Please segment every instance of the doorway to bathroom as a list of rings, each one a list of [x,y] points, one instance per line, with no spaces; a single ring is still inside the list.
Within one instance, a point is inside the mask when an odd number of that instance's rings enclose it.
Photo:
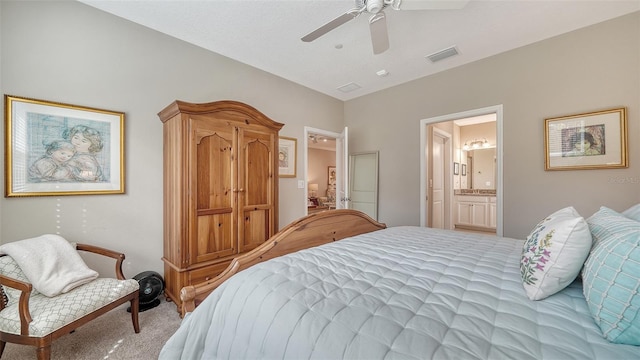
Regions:
[[[465,230],[494,232],[498,235],[502,235],[502,154],[501,150],[502,138],[502,104],[473,110],[420,120],[420,218],[421,226]],[[484,164],[484,149],[493,154],[488,164]]]

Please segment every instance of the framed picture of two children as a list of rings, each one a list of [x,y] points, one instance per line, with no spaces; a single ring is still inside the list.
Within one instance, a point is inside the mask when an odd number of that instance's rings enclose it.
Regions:
[[[545,119],[544,129],[545,159],[545,170],[577,170],[615,168],[628,168],[627,131],[627,125],[626,108],[623,107],[593,112]]]
[[[124,113],[34,99],[5,95],[5,197],[78,195],[87,194],[124,194]]]

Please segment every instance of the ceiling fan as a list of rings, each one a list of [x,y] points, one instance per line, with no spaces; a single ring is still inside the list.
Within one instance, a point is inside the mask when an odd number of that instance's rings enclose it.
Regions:
[[[364,12],[372,14],[369,20],[369,24],[374,54],[381,54],[389,48],[389,42],[385,12],[382,10],[390,6],[393,10],[425,10],[448,9],[459,9],[464,7],[471,0],[355,0],[355,7],[301,38],[305,42],[311,42],[334,29],[357,17]]]

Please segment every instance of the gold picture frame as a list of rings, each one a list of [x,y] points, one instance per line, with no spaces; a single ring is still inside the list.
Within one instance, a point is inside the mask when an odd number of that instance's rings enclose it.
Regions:
[[[297,150],[297,139],[293,138],[285,137],[280,136],[279,139],[279,150],[278,154],[279,164],[279,176],[285,178],[296,178]]]
[[[624,168],[628,168],[627,129],[626,107],[621,107],[599,111],[544,119],[544,126],[545,170],[578,170]]]
[[[124,113],[113,111],[34,99],[14,96],[5,94],[5,197],[123,194],[125,190],[124,175]]]

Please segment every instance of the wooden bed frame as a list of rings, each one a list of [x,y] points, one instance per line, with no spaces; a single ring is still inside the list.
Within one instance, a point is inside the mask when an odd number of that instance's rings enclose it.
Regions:
[[[238,272],[263,261],[300,250],[317,246],[360,234],[366,233],[386,228],[385,224],[377,222],[362,212],[348,209],[336,209],[312,214],[295,221],[279,231],[263,244],[251,251],[233,259],[229,266],[217,277],[202,283],[182,288],[180,296],[182,303],[181,316],[194,310],[197,304],[216,288],[226,280]]]

